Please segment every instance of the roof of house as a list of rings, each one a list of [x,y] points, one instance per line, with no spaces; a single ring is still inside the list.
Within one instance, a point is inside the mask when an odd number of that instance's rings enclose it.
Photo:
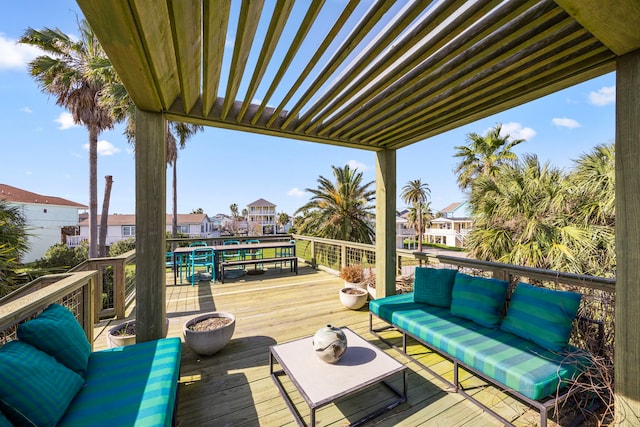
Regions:
[[[107,224],[112,226],[125,225],[135,225],[136,219],[136,214],[113,214],[108,216]],[[178,214],[178,224],[200,224],[207,218],[208,218],[206,214]],[[79,224],[81,226],[88,226],[88,218],[83,218]],[[166,223],[169,224],[172,222],[172,214],[166,214]],[[101,215],[97,215],[97,222],[100,223]]]
[[[88,206],[75,202],[62,198],[53,196],[48,196],[35,193],[15,187],[4,184],[0,184],[0,198],[15,203],[26,203],[35,204],[52,205],[73,207],[86,209]]]
[[[441,212],[453,212],[459,208],[460,206],[464,204],[464,202],[454,202],[456,203],[452,203],[444,208],[439,211]]]
[[[262,198],[259,199],[247,205],[248,206],[276,206],[276,205]]]

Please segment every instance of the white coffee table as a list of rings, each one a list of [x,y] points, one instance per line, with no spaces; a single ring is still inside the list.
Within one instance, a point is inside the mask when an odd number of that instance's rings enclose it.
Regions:
[[[306,425],[283,385],[279,377],[287,375],[300,393],[310,409],[310,425],[315,426],[315,413],[317,409],[377,384],[382,384],[389,388],[398,398],[394,402],[351,424],[353,426],[362,424],[399,405],[407,400],[407,371],[405,366],[346,327],[342,327],[348,342],[347,350],[337,364],[330,364],[323,362],[315,355],[312,344],[313,337],[304,338],[270,347],[270,372],[275,383],[299,425]],[[401,392],[384,380],[396,374],[402,374],[403,388]],[[274,372],[274,359],[281,369]]]

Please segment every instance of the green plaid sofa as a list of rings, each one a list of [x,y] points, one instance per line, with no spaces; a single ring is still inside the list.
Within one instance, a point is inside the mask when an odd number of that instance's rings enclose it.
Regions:
[[[52,304],[37,317],[18,326],[17,339],[0,347],[0,427],[15,425],[98,427],[145,426],[174,426],[182,346],[180,338],[169,338],[93,352],[82,329],[70,311],[60,305]]]
[[[451,269],[444,273],[450,277],[433,277],[442,273],[429,273],[428,284],[421,283],[421,270],[417,269],[414,292],[373,300],[369,302],[371,332],[393,347],[393,343],[379,334],[385,329],[396,329],[402,333],[402,352],[407,353],[407,336],[412,337],[454,363],[454,382],[450,382],[423,365],[429,371],[506,424],[510,423],[464,392],[458,380],[458,366],[463,367],[538,409],[541,417],[540,425],[546,426],[548,412],[558,398],[566,398],[565,388],[588,366],[588,354],[567,344],[568,334],[580,300],[579,296],[539,289],[521,283],[512,297],[514,311],[503,317],[508,283],[499,281],[462,275]],[[374,328],[373,323],[374,317],[383,320],[388,326]],[[527,335],[539,328],[539,338]],[[552,309],[539,308],[551,300]],[[559,335],[554,335],[554,321]],[[433,284],[439,280],[448,284]],[[558,301],[564,298],[572,301]],[[554,318],[554,313],[562,315]],[[545,319],[535,319],[542,315]]]

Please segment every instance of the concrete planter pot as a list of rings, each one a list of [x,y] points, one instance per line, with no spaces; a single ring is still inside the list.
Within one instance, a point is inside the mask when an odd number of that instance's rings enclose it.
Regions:
[[[224,312],[210,312],[191,319],[184,324],[183,329],[183,336],[186,343],[195,353],[206,356],[214,354],[223,348],[231,339],[235,330],[235,315]],[[215,318],[224,318],[231,319],[231,322],[222,326],[200,331],[192,330],[191,327],[196,324],[203,321]]]
[[[340,290],[339,294],[341,303],[346,307],[353,310],[357,310],[363,307],[367,303],[368,297],[368,293],[366,289],[345,287]]]
[[[123,346],[136,344],[136,336],[135,332],[136,324],[136,320],[131,320],[117,325],[109,329],[106,336],[108,348],[121,347]],[[169,318],[165,319],[164,338],[168,332]]]

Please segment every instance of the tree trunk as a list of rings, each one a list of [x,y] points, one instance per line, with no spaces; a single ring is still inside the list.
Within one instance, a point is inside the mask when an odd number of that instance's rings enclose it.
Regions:
[[[173,202],[172,211],[172,236],[174,239],[177,238],[177,187],[177,152],[173,164],[173,175],[172,179],[173,179],[172,185],[173,197],[172,204]],[[172,241],[172,250],[175,250],[177,243]]]
[[[89,244],[88,255],[89,259],[98,257],[97,242],[97,165],[97,156],[98,130],[94,125],[88,128],[89,132],[89,191],[90,195],[89,200]]]
[[[113,180],[111,175],[107,175],[105,178],[105,184],[104,197],[101,218],[99,238],[99,257],[106,257],[106,239],[108,231],[108,216],[110,200],[110,196]]]
[[[418,252],[422,252],[423,248],[422,241],[423,235],[422,237],[423,232],[422,209],[422,205],[419,201],[417,208],[418,208],[417,216],[418,222]]]

